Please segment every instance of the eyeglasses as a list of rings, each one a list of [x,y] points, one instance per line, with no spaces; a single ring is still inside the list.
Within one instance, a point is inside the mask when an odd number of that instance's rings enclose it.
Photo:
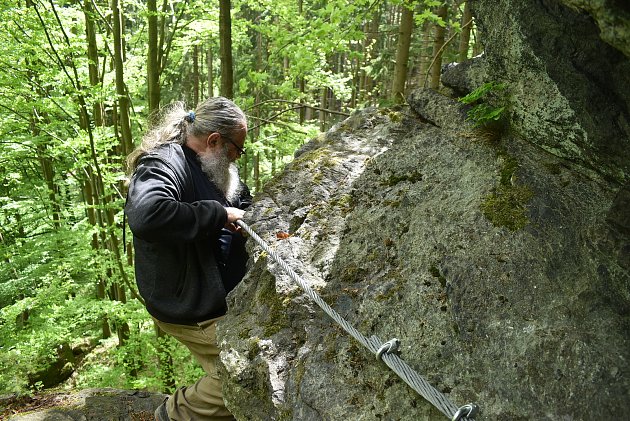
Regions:
[[[239,153],[239,157],[246,154],[246,149],[244,148],[239,147],[234,141],[227,136],[221,134],[221,137],[225,139],[229,142],[236,148],[238,153]]]

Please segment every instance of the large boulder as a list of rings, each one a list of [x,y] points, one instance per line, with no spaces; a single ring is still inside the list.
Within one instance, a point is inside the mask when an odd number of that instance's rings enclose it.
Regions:
[[[371,110],[357,114],[314,141],[259,196],[247,220],[272,248],[341,315],[366,336],[402,339],[400,357],[458,406],[473,401],[483,409],[479,419],[610,419],[623,412],[630,389],[630,290],[628,277],[630,240],[621,209],[629,197],[620,186],[566,159],[548,153],[515,135],[505,133],[498,143],[465,123],[463,110],[451,99],[449,121],[439,105],[449,101],[426,89],[411,96],[409,114]],[[268,255],[250,243],[253,259],[251,272],[230,296],[228,315],[218,327],[226,401],[238,420],[340,420],[344,419],[431,420],[444,417],[315,306]]]
[[[364,110],[306,145],[293,162],[260,193],[246,219],[282,258],[344,318],[366,336],[401,339],[400,357],[457,406],[475,401],[482,409],[476,419],[498,420],[601,420],[621,418],[630,395],[630,93],[630,63],[627,52],[627,8],[619,2],[476,0],[472,2],[485,44],[484,60],[462,69],[475,77],[453,81],[464,92],[484,82],[504,83],[505,88],[491,97],[505,107],[501,123],[481,130],[465,119],[467,109],[452,99],[426,89],[411,93],[407,110]],[[276,262],[250,240],[251,266],[248,276],[229,296],[229,312],[218,328],[226,402],[239,420],[441,420],[444,416],[332,321],[293,283]]]

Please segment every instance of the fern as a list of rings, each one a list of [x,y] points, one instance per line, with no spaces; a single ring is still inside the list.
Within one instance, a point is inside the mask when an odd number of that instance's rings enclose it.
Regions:
[[[459,99],[459,102],[473,106],[467,112],[468,117],[467,120],[473,121],[476,126],[483,126],[490,122],[499,120],[504,112],[506,106],[496,106],[491,103],[490,97],[497,97],[496,93],[505,89],[505,84],[493,82],[489,82],[482,85],[467,95]]]

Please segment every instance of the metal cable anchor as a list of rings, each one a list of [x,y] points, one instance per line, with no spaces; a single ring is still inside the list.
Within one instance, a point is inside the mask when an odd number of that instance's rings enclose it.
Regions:
[[[389,354],[394,352],[397,351],[400,345],[400,340],[396,338],[394,338],[390,340],[381,345],[381,347],[377,350],[376,355],[376,359],[380,361],[381,359],[382,361],[382,355],[385,353]]]
[[[453,416],[452,421],[457,421],[475,416],[478,413],[479,407],[473,403],[469,403],[460,407],[457,411]]]

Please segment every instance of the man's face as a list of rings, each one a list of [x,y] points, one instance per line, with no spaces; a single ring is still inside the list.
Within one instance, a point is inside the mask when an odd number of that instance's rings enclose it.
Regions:
[[[227,136],[221,135],[221,139],[224,141],[227,146],[228,159],[233,162],[240,158],[241,156],[245,154],[244,144],[246,139],[247,131],[246,125],[243,123],[239,129],[235,130],[231,134]]]

